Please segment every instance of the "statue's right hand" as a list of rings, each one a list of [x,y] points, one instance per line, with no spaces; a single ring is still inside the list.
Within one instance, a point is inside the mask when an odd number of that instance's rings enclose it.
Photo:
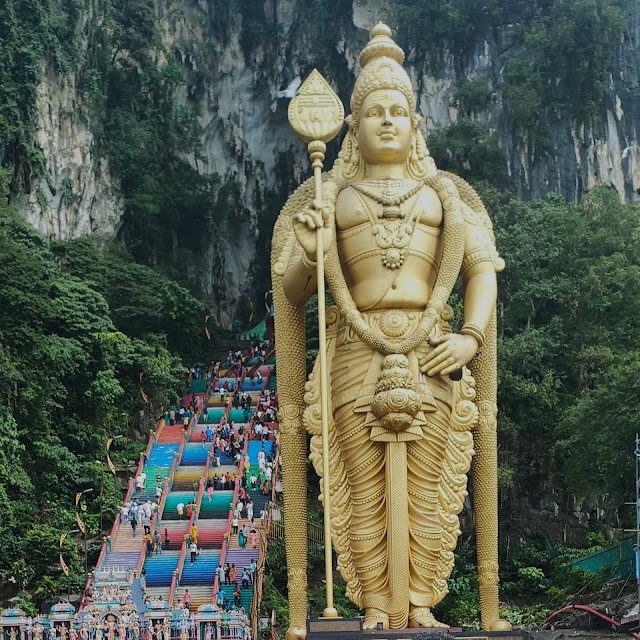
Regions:
[[[334,212],[327,207],[323,208],[315,200],[311,208],[307,209],[293,216],[293,229],[297,240],[304,250],[310,260],[315,262],[317,259],[317,237],[318,229],[322,227],[324,255],[328,252],[332,245],[334,240],[334,226],[332,218]]]

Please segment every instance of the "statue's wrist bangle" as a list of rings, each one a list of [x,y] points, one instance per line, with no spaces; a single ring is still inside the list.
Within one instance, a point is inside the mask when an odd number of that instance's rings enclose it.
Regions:
[[[471,323],[465,323],[459,332],[463,335],[468,335],[473,337],[477,340],[479,350],[483,347],[485,340],[484,332],[478,326]]]
[[[310,260],[305,251],[302,254],[301,263],[307,268],[315,271],[317,267],[317,262]]]

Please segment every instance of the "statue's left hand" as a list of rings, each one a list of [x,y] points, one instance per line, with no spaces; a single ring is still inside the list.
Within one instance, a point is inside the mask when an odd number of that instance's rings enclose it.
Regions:
[[[478,344],[474,336],[451,333],[429,339],[429,343],[434,348],[423,358],[419,362],[421,371],[429,376],[440,374],[444,376],[460,369],[474,357],[478,350]]]

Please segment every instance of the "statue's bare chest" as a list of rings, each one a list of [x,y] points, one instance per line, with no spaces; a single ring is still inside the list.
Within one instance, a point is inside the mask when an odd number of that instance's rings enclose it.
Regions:
[[[338,232],[344,232],[364,224],[369,224],[372,230],[376,221],[398,218],[429,227],[435,230],[441,226],[443,216],[441,203],[435,191],[429,187],[417,185],[417,190],[411,195],[411,185],[391,191],[380,187],[372,187],[364,183],[361,191],[354,187],[348,187],[341,192],[336,203],[336,221]],[[409,193],[409,197],[402,199]]]

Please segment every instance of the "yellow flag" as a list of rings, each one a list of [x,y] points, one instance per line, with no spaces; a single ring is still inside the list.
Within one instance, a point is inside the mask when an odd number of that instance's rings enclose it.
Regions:
[[[205,319],[205,333],[208,339],[210,339],[211,338],[210,333],[207,326],[207,323],[210,316],[206,314]]]
[[[69,576],[69,569],[63,558],[62,553],[60,553],[60,563],[63,573],[67,576]],[[60,539],[60,547],[62,550],[62,546],[65,539],[67,535],[67,533],[62,533]]]
[[[83,521],[81,519],[78,513],[76,511],[76,520],[80,529],[81,533],[85,533],[85,525]]]
[[[63,573],[67,576],[69,576],[69,569],[62,556],[62,554],[60,554],[60,563]]]
[[[107,462],[109,467],[111,471],[114,475],[116,474],[116,470],[115,466],[112,461],[109,454],[109,448],[112,442],[113,442],[113,438],[109,438],[107,442],[106,451],[107,449]]]

